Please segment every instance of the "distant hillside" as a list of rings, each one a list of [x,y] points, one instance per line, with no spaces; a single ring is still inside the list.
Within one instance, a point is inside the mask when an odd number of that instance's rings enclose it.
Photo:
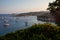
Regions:
[[[39,16],[47,13],[51,13],[48,11],[42,11],[40,12],[34,12],[24,13],[18,14],[15,16]]]

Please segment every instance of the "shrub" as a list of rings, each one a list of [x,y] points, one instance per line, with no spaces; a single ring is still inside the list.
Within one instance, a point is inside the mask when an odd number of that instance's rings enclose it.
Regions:
[[[29,28],[17,31],[13,33],[6,34],[5,36],[0,37],[0,40],[60,40],[60,27],[59,26],[55,26],[51,24],[35,24],[33,25]]]

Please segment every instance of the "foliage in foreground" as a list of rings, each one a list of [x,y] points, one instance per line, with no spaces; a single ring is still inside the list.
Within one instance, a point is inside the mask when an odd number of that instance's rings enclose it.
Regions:
[[[60,27],[59,26],[55,26],[50,24],[36,24],[34,25],[29,28],[22,30],[17,31],[14,33],[10,33],[4,36],[0,37],[0,40],[60,40]]]

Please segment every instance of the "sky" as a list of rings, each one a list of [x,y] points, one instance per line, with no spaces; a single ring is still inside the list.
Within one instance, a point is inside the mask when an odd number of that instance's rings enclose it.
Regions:
[[[49,2],[53,2],[55,0],[0,0],[0,14],[5,13],[18,13],[29,12],[42,11],[46,11],[46,10],[48,7]]]

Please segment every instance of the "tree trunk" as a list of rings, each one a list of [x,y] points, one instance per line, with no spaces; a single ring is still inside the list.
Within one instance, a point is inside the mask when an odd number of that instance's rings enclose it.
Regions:
[[[55,20],[55,22],[59,27],[60,25],[60,12],[59,12],[55,15],[55,19],[54,17]]]

